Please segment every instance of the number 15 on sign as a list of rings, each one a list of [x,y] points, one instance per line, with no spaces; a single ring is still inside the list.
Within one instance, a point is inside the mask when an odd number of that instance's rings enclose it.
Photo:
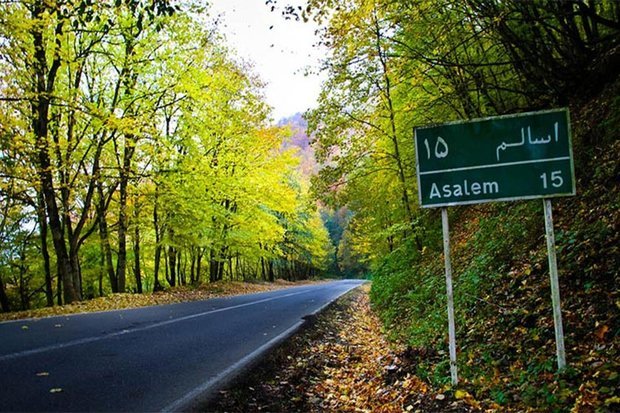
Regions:
[[[564,181],[562,177],[562,171],[557,170],[549,173],[545,172],[539,176],[542,181],[543,186],[544,190],[548,188],[548,181],[550,181],[551,186],[555,188],[559,188],[563,185]]]

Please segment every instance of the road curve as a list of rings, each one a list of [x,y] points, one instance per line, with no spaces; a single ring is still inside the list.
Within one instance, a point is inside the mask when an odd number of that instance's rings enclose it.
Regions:
[[[243,367],[300,327],[304,317],[316,312],[343,294],[364,282],[359,280],[345,280],[290,288],[271,292],[136,309],[16,321],[0,323],[0,411],[176,411],[188,409],[197,401],[215,390]]]

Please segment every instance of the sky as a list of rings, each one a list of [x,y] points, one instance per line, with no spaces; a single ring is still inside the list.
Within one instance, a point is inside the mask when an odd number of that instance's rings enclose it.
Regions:
[[[315,74],[304,76],[305,67],[317,68],[321,53],[325,55],[325,49],[319,49],[312,46],[319,40],[314,34],[317,26],[311,22],[305,23],[301,21],[285,20],[278,9],[271,13],[271,7],[265,4],[265,0],[211,0],[211,16],[220,16],[220,32],[226,36],[228,44],[237,51],[238,56],[254,64],[254,71],[266,84],[264,91],[267,103],[274,108],[273,116],[276,121],[315,106],[320,90],[322,76]],[[289,0],[286,4],[304,4],[300,1]]]

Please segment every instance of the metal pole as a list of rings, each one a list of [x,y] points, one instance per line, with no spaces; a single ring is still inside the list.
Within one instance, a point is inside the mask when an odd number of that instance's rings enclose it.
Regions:
[[[550,199],[543,199],[546,235],[548,254],[549,270],[551,289],[554,323],[556,342],[556,348],[558,369],[562,370],[566,365],[563,328],[562,321],[560,301],[560,296],[557,265],[554,231],[552,212],[552,204]]]
[[[452,282],[452,271],[450,254],[449,226],[447,208],[441,208],[442,218],[443,239],[444,253],[445,269],[448,309],[449,346],[450,360],[450,369],[452,385],[456,386],[458,383],[456,349],[455,327],[454,312],[454,306]]]

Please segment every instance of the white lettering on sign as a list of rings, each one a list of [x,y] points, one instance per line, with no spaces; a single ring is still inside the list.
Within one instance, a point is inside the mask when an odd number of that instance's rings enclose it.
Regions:
[[[440,136],[438,136],[435,146],[434,154],[437,159],[445,158],[449,154],[449,149],[447,144],[445,140]],[[424,142],[427,152],[427,159],[431,159],[431,152],[429,143],[427,138]]]
[[[554,188],[560,188],[563,184],[564,181],[561,175],[562,173],[560,170],[551,172],[550,176],[551,184]],[[543,188],[546,189],[548,188],[547,177],[547,173],[543,173],[540,177],[543,182]]]
[[[486,182],[469,182],[465,179],[461,185],[461,183],[455,184],[448,184],[444,185],[440,188],[436,183],[432,183],[429,198],[431,199],[438,198],[438,199],[454,197],[459,197],[484,194],[495,194],[499,193],[499,185],[496,181]]]
[[[501,160],[500,159],[500,150],[503,151],[510,147],[514,147],[523,146],[525,143],[525,128],[521,128],[521,140],[518,142],[509,143],[503,142],[496,148],[497,161]],[[536,137],[532,138],[531,128],[529,125],[527,128],[528,141],[527,139],[529,145],[534,145],[547,144],[553,140],[550,134],[549,135],[537,138]],[[558,142],[559,131],[558,130],[558,122],[554,122],[554,141]]]

